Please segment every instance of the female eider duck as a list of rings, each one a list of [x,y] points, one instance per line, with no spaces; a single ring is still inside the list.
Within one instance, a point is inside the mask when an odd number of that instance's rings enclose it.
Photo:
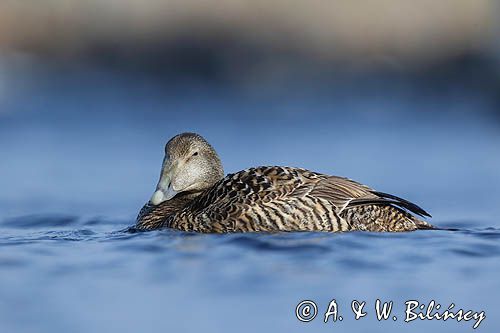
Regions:
[[[172,228],[186,231],[219,233],[236,232],[315,231],[341,232],[346,231],[371,231],[390,232],[411,231],[421,229],[432,229],[433,226],[411,214],[431,217],[428,213],[413,203],[392,195],[376,191],[366,186],[346,178],[321,174],[298,168],[273,166],[265,166],[247,169],[224,177],[221,161],[212,146],[200,135],[193,133],[183,133],[174,137],[167,143],[160,178],[155,191],[149,202],[141,210],[136,221],[136,230],[150,230],[162,228]]]

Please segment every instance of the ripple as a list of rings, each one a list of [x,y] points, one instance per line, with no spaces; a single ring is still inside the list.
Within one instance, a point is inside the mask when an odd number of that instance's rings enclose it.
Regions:
[[[56,228],[79,227],[97,227],[113,225],[127,225],[131,222],[127,220],[111,219],[100,217],[96,217],[84,218],[70,215],[52,214],[46,214],[42,215],[34,214],[28,215],[4,219],[0,223],[0,227],[19,229],[31,229]]]
[[[26,215],[18,217],[6,219],[2,221],[1,226],[15,228],[25,228],[23,229],[32,228],[57,227],[62,227],[74,225],[78,222],[78,218],[74,216],[56,215]]]
[[[82,241],[94,239],[100,235],[89,229],[80,229],[82,230],[58,231],[47,231],[27,234],[25,235],[8,236],[2,238],[3,244],[8,243],[16,243],[20,244],[25,243],[31,243],[39,241]]]
[[[491,239],[495,240],[500,239],[500,229],[498,228],[484,228],[486,229],[477,230],[472,232],[472,234],[476,237],[486,239]]]

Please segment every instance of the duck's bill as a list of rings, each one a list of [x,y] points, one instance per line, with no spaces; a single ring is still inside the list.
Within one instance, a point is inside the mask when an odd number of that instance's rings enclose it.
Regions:
[[[174,168],[167,157],[165,157],[162,166],[161,174],[160,179],[157,185],[156,190],[153,194],[149,202],[154,205],[157,205],[174,197],[178,193],[173,188],[172,182],[171,182],[173,170]]]
[[[150,200],[150,204],[157,205],[174,197],[177,193],[171,186],[169,186],[166,191],[161,189],[156,190],[152,196]]]

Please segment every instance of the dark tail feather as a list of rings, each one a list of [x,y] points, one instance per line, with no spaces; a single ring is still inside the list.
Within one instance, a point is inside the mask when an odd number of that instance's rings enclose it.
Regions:
[[[376,191],[372,191],[370,192],[382,198],[389,199],[387,202],[388,203],[401,207],[410,211],[420,216],[425,217],[433,217],[423,209],[417,205],[399,197],[389,194],[381,192]]]

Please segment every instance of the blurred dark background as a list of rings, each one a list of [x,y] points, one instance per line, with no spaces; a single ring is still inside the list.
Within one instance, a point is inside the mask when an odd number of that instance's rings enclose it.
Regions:
[[[163,145],[171,136],[184,131],[198,131],[220,151],[228,173],[257,164],[289,164],[354,178],[386,191],[393,191],[429,206],[446,218],[491,216],[492,194],[500,195],[499,164],[500,102],[500,57],[498,3],[494,1],[408,1],[386,0],[365,2],[283,1],[113,1],[1,1],[0,5],[0,172],[2,180],[0,206],[3,217],[42,212],[115,215],[131,218],[153,189],[159,170]],[[472,192],[480,213],[466,207]],[[489,196],[482,188],[489,186]]]

